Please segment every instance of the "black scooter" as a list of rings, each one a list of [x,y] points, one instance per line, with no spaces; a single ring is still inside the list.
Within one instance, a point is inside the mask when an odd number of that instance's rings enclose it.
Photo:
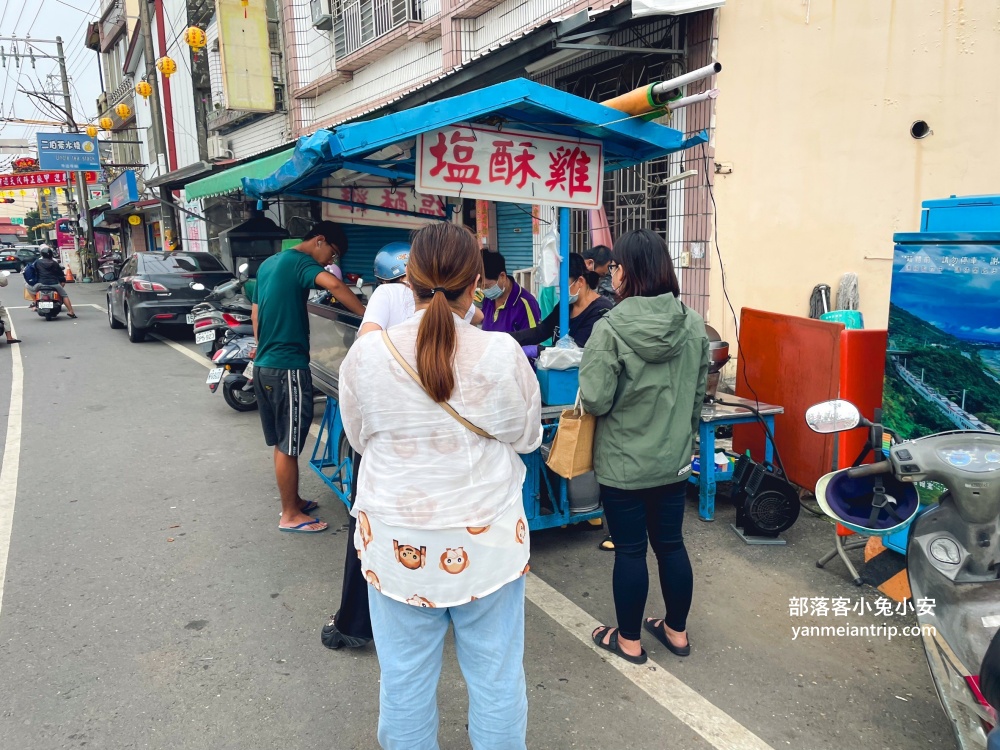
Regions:
[[[209,373],[207,383],[213,394],[221,387],[226,403],[236,410],[243,412],[258,409],[257,399],[253,386],[253,362],[250,357],[250,353],[256,346],[256,340],[251,336],[239,336],[231,339],[219,349],[213,357],[213,362],[217,365]]]
[[[38,315],[44,318],[48,321],[54,320],[62,310],[63,304],[59,291],[56,287],[43,285],[34,293],[35,309]]]

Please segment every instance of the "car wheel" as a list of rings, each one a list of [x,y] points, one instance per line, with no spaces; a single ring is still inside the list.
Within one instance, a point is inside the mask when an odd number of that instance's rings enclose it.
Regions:
[[[113,314],[111,298],[109,296],[107,299],[107,309],[110,328],[117,330],[123,328],[123,324],[116,319]]]
[[[146,329],[136,327],[133,320],[133,316],[130,309],[126,306],[125,313],[128,339],[133,343],[140,343],[144,341],[146,337]]]

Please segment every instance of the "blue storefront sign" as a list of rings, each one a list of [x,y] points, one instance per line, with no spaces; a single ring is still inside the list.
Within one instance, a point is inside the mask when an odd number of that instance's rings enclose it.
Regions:
[[[100,171],[100,167],[98,143],[96,138],[92,138],[85,134],[71,133],[38,133],[37,138],[39,169],[55,171]]]
[[[134,202],[138,201],[138,193],[135,173],[131,171],[124,171],[122,175],[113,181],[109,187],[111,209],[116,209]]]

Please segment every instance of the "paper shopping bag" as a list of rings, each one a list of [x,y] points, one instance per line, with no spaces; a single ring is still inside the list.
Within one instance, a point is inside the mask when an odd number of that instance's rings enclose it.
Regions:
[[[560,417],[556,434],[551,447],[547,461],[547,466],[558,475],[567,479],[571,479],[586,473],[593,471],[593,447],[596,423],[595,417],[585,412],[581,406],[579,392],[573,409],[564,410]]]

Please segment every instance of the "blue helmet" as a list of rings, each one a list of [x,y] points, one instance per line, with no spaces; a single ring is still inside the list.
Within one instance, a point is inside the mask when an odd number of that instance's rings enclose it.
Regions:
[[[374,276],[381,281],[392,281],[402,277],[405,273],[410,251],[410,244],[405,242],[393,242],[384,246],[376,256],[374,263]]]
[[[919,498],[916,487],[910,483],[904,483],[892,476],[851,478],[845,469],[824,475],[817,483],[815,495],[822,510],[845,527],[860,534],[882,536],[907,527],[917,515],[919,508]],[[880,509],[874,506],[874,490],[879,478],[883,484],[887,502]]]

